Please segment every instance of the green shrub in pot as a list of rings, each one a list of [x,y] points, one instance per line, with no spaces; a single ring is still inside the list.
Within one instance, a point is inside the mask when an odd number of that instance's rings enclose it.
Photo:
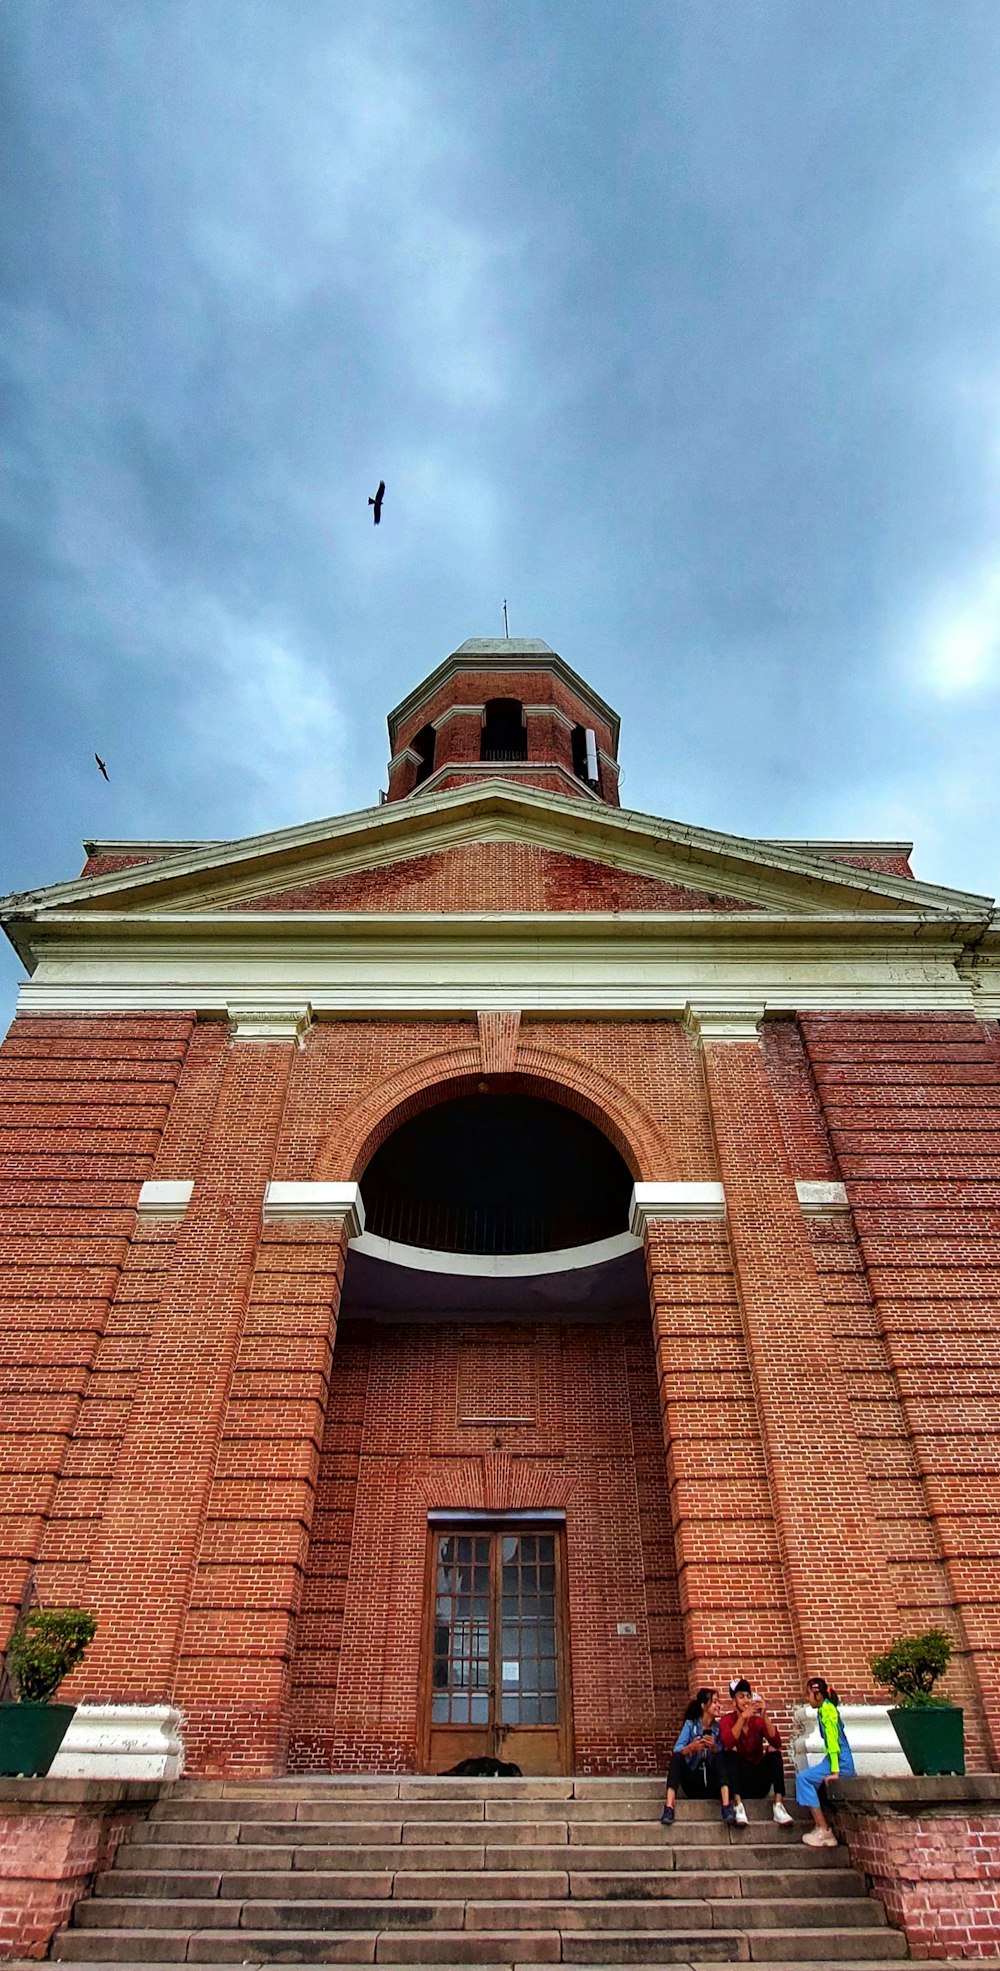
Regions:
[[[57,1754],[77,1706],[51,1702],[62,1680],[79,1664],[97,1629],[96,1617],[80,1609],[45,1609],[34,1606],[19,1616],[6,1650],[6,1667],[17,1697],[0,1704],[0,1776],[45,1776]]]
[[[871,1670],[877,1681],[891,1690],[897,1702],[889,1710],[889,1716],[912,1772],[919,1775],[964,1774],[964,1722],[962,1709],[936,1693],[934,1688],[947,1669],[954,1649],[951,1638],[941,1628],[931,1628],[916,1635],[897,1638],[884,1653],[871,1659]]]

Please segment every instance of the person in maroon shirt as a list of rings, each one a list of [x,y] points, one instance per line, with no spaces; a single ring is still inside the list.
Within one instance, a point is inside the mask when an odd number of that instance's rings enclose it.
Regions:
[[[784,1804],[785,1787],[780,1734],[769,1716],[764,1699],[754,1692],[748,1680],[740,1678],[729,1684],[734,1710],[719,1720],[725,1766],[737,1825],[745,1826],[749,1823],[742,1798],[763,1799],[774,1789],[773,1820],[782,1825],[791,1825],[792,1818]]]

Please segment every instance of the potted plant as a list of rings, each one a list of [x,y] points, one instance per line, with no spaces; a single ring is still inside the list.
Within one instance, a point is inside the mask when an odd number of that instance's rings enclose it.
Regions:
[[[934,1694],[934,1686],[946,1670],[953,1650],[953,1643],[945,1631],[934,1627],[917,1635],[897,1638],[884,1654],[871,1659],[871,1669],[878,1682],[890,1688],[897,1702],[887,1712],[912,1772],[918,1775],[965,1774],[963,1711],[947,1699]]]
[[[6,1650],[6,1667],[16,1698],[0,1703],[0,1776],[43,1776],[47,1774],[75,1713],[76,1705],[50,1702],[59,1684],[80,1661],[97,1629],[95,1616],[79,1609],[45,1609],[33,1606],[23,1613],[16,1623]]]

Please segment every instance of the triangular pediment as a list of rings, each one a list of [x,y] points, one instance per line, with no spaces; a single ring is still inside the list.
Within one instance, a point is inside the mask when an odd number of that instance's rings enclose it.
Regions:
[[[748,839],[494,781],[236,841],[183,847],[154,859],[5,900],[7,919],[98,912],[117,916],[237,914],[389,912],[706,912],[800,916],[860,915],[983,916],[991,900],[830,859],[815,851]]]

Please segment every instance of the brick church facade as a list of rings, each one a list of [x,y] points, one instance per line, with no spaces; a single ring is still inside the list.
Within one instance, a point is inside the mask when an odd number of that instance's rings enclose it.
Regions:
[[[885,1706],[868,1662],[895,1635],[940,1623],[957,1645],[947,1690],[964,1705],[970,1764],[1000,1769],[1000,925],[990,900],[918,881],[905,844],[752,841],[621,809],[617,718],[544,643],[471,641],[449,658],[391,715],[388,795],[379,808],[236,842],[94,844],[81,878],[6,900],[3,919],[29,973],[1,1060],[0,1641],[32,1581],[42,1603],[91,1607],[99,1632],[69,1696],[182,1712],[188,1770],[202,1774],[441,1771],[471,1753],[496,1752],[535,1772],[640,1773],[661,1770],[690,1690],[746,1670],[788,1717],[809,1672],[825,1674],[852,1706]]]

